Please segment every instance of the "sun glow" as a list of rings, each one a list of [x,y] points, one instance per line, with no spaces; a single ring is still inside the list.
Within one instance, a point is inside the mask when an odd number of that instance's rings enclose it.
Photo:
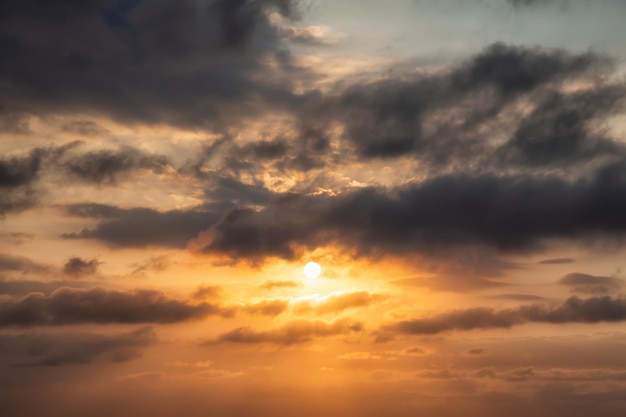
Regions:
[[[321,267],[318,263],[314,262],[308,262],[304,267],[304,273],[307,278],[311,280],[318,278],[321,273],[322,268]]]

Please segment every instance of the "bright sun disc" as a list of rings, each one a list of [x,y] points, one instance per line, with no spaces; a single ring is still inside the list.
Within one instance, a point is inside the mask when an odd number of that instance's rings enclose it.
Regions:
[[[314,262],[308,262],[304,267],[304,273],[308,279],[314,279],[316,278],[320,275],[321,271],[321,267],[318,263]]]

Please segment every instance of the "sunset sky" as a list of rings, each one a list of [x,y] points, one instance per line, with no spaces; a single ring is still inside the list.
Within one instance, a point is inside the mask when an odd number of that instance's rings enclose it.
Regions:
[[[557,417],[626,416],[626,3],[617,0],[0,0],[0,414],[4,417],[206,417]],[[320,275],[303,271],[308,261],[322,266]]]

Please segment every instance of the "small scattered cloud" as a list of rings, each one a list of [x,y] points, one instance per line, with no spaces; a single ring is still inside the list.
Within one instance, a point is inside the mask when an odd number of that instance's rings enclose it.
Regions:
[[[151,272],[160,272],[164,271],[170,267],[171,263],[170,257],[166,255],[159,256],[154,256],[140,263],[136,263],[131,265],[132,268],[131,275],[143,276],[144,275]]]
[[[64,274],[74,278],[81,278],[81,277],[94,275],[97,273],[100,266],[103,263],[97,259],[93,259],[87,260],[80,257],[72,257],[65,262],[62,270]]]
[[[490,352],[489,351],[483,348],[471,348],[473,349],[469,349],[463,352],[464,355],[469,356],[484,356],[488,354]]]

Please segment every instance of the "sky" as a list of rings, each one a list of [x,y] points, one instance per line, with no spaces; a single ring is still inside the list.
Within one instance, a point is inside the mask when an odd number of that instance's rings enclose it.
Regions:
[[[84,0],[0,0],[0,408],[2,416],[218,416],[231,417],[343,416],[622,417],[626,412],[626,262],[626,2],[619,0]],[[321,266],[320,275],[303,273],[308,261]]]

